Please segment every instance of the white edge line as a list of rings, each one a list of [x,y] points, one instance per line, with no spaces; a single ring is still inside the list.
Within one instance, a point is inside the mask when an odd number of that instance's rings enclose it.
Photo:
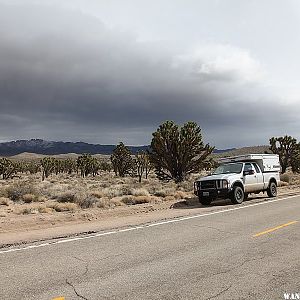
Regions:
[[[26,250],[48,246],[52,245],[72,242],[86,239],[90,239],[105,236],[114,234],[127,232],[135,230],[144,229],[149,227],[153,227],[178,222],[180,222],[192,219],[218,214],[224,213],[247,208],[272,203],[281,201],[294,198],[299,197],[299,195],[289,196],[290,197],[276,199],[247,205],[228,209],[224,209],[219,211],[212,212],[190,216],[177,218],[175,219],[148,224],[136,226],[124,229],[116,230],[111,231],[87,236],[70,238],[57,241],[44,243],[35,245],[32,245],[20,248],[14,248],[0,251],[0,254],[8,253]]]

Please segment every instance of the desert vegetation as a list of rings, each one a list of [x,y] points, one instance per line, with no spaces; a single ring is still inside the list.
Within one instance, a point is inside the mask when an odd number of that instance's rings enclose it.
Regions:
[[[0,161],[0,174],[3,179],[0,185],[1,206],[9,207],[6,211],[12,210],[19,214],[46,213],[68,211],[73,212],[79,209],[111,209],[119,206],[123,206],[171,201],[193,197],[193,183],[202,171],[210,169],[215,163],[211,155],[213,148],[208,144],[204,145],[201,134],[201,130],[196,123],[188,122],[181,127],[169,121],[161,125],[154,134],[149,152],[140,152],[133,155],[123,143],[118,144],[110,157],[98,158],[89,154],[84,154],[74,158],[66,158],[44,157],[39,160],[11,160],[3,157]]]
[[[95,156],[86,154],[61,158],[53,157],[44,157],[40,159],[16,159],[0,158],[0,203],[1,213],[5,215],[12,213],[19,214],[26,214],[70,212],[88,209],[112,209],[117,207],[144,204],[154,204],[195,198],[193,194],[193,183],[195,179],[217,166],[217,158],[212,153],[214,148],[209,145],[203,143],[200,126],[193,122],[189,122],[180,127],[173,122],[168,121],[160,125],[154,134],[149,151],[140,152],[133,155],[123,142],[117,145],[111,156]],[[293,137],[270,138],[270,145],[267,150],[262,146],[260,151],[279,154],[283,173],[280,177],[285,186],[298,186],[298,177],[293,174],[299,172],[299,145]]]
[[[0,205],[5,213],[25,214],[48,213],[62,212],[66,211],[73,212],[77,210],[93,208],[94,209],[112,209],[116,207],[141,204],[154,204],[169,201],[191,198],[193,197],[193,182],[198,174],[193,175],[188,181],[177,183],[173,181],[167,182],[163,182],[158,179],[153,172],[149,173],[147,180],[145,177],[141,183],[138,177],[132,176],[120,177],[115,175],[114,172],[101,170],[100,174],[82,177],[80,173],[52,173],[42,181],[40,172],[33,174],[24,174],[20,177],[16,177],[0,181]]]

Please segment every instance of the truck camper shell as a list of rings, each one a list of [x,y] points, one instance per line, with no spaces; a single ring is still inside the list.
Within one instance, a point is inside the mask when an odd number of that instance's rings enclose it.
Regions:
[[[226,163],[239,162],[254,162],[258,164],[263,173],[272,172],[280,172],[280,169],[279,156],[275,154],[245,154],[247,155],[242,155],[230,157],[222,158],[218,161],[222,164]]]

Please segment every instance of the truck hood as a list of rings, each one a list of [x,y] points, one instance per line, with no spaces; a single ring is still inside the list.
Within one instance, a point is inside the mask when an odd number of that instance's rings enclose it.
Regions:
[[[197,180],[199,181],[212,180],[229,179],[233,177],[239,176],[239,174],[235,173],[227,173],[229,174],[224,174],[214,175],[206,176],[199,179]]]

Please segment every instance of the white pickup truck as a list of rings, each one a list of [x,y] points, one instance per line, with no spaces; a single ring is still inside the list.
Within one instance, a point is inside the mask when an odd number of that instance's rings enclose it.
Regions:
[[[277,187],[280,182],[280,164],[278,155],[270,154],[248,154],[239,156],[225,158],[220,160],[220,166],[210,175],[202,178],[194,182],[194,192],[198,197],[201,204],[208,205],[214,200],[218,198],[230,198],[233,204],[240,204],[247,198],[249,194],[253,193],[257,194],[261,192],[266,192],[269,197],[277,197]]]

